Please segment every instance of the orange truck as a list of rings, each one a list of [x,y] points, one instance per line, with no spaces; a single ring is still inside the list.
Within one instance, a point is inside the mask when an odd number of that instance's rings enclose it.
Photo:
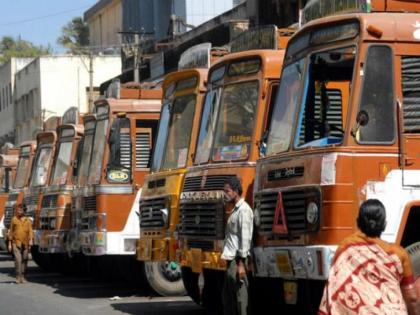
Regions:
[[[156,146],[153,155],[151,173],[146,177],[143,185],[140,203],[140,238],[137,245],[137,259],[144,262],[147,280],[151,287],[162,295],[179,295],[185,293],[180,268],[175,260],[176,241],[173,234],[179,221],[179,194],[182,187],[186,168],[192,165],[192,157],[195,151],[195,146],[202,103],[204,97],[208,68],[211,61],[211,46],[208,42],[191,48],[184,52],[180,59],[178,71],[166,75],[163,85],[163,104]]]
[[[278,84],[284,53],[284,48],[293,30],[278,30],[274,25],[255,29],[244,33],[231,43],[231,53],[220,59],[210,68],[207,83],[207,91],[201,116],[196,150],[192,166],[188,168],[180,196],[180,204],[179,223],[177,229],[179,244],[177,259],[181,263],[183,279],[188,293],[194,301],[200,302],[210,309],[220,307],[221,285],[226,264],[220,257],[224,239],[225,225],[232,209],[225,206],[223,199],[223,188],[225,180],[236,175],[242,181],[244,198],[251,204],[256,161],[263,149],[259,141],[268,129]]]
[[[334,253],[341,240],[355,231],[359,205],[366,199],[376,198],[382,201],[387,211],[387,226],[381,238],[408,248],[414,262],[416,275],[420,274],[420,158],[419,154],[420,130],[418,91],[420,87],[420,1],[375,0],[367,1],[309,1],[303,12],[303,18],[306,23],[289,41],[267,142],[266,157],[258,160],[254,188],[254,204],[256,231],[254,246],[255,276],[272,284],[264,286],[278,301],[284,286],[285,303],[295,303],[309,314],[317,311],[324,282],[327,278]]]
[[[85,121],[85,141],[82,154],[82,160],[78,176],[80,180],[75,202],[75,229],[73,234],[76,234],[83,254],[94,259],[102,273],[109,277],[113,274],[119,274],[125,278],[133,280],[135,272],[141,268],[134,258],[139,231],[138,216],[138,204],[144,177],[149,173],[151,154],[155,141],[160,116],[162,91],[159,85],[147,84],[142,85],[128,84],[117,89],[118,98],[111,98],[101,99],[95,102],[95,119],[90,118]],[[91,158],[87,166],[85,158]],[[88,143],[93,143],[91,149]]]
[[[1,233],[4,228],[4,215],[5,205],[7,201],[10,190],[13,185],[14,179],[16,174],[16,170],[18,159],[19,149],[15,148],[5,148],[4,152],[0,156],[0,233]],[[0,235],[0,249],[6,250],[7,248],[2,233]]]
[[[0,237],[0,240],[6,242],[8,230],[10,227],[11,220],[14,214],[14,209],[16,204],[22,203],[23,197],[23,190],[28,184],[33,161],[36,149],[36,141],[26,141],[21,144],[19,150],[19,158],[16,173],[15,179],[12,187],[9,191],[8,199],[5,205],[3,224]]]
[[[40,204],[40,208],[35,236],[38,252],[34,257],[40,266],[53,252],[57,258],[57,263],[61,257],[60,264],[64,266],[63,261],[67,256],[66,242],[71,226],[71,208],[72,194],[74,187],[74,181],[78,154],[81,155],[80,141],[83,135],[83,126],[82,118],[76,107],[70,107],[63,115],[60,126],[58,126],[56,132],[58,137],[51,172],[48,183],[44,190]],[[43,268],[47,268],[46,263]]]
[[[61,120],[61,118],[54,116],[47,119],[44,123],[44,131],[37,133],[36,138],[37,146],[29,180],[28,186],[24,187],[24,197],[22,203],[25,208],[26,206],[26,215],[32,218],[34,230],[39,229],[39,217],[40,203],[44,190],[48,183],[51,172],[55,151],[57,137],[56,130]],[[32,248],[32,252],[36,252],[38,244],[35,238],[34,245]]]

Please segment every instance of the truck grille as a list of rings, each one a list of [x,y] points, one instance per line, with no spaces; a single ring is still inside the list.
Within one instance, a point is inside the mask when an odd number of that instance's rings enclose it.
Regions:
[[[161,209],[165,209],[166,198],[153,198],[155,199],[141,200],[140,203],[140,228],[160,228],[165,226],[163,215]]]
[[[234,177],[236,175],[209,175],[211,176],[207,176],[204,180],[205,181],[203,187],[202,186],[203,176],[189,177],[186,178],[184,184],[183,191],[186,192],[192,191],[209,190],[223,190],[224,184],[227,179],[231,177]]]
[[[8,201],[9,205],[5,207],[5,212],[4,217],[5,215],[4,221],[5,227],[9,229],[10,227],[11,220],[14,214],[14,210],[13,207],[16,203],[18,197],[18,193],[13,193],[15,194],[10,193],[8,197]]]
[[[191,248],[198,248],[204,251],[212,251],[214,250],[213,241],[201,240],[188,240],[188,247]]]
[[[306,220],[306,208],[308,200],[315,201],[319,204],[320,198],[320,192],[316,189],[311,188],[309,189],[305,189],[286,191],[282,192],[283,202],[287,224],[288,232],[293,235],[309,231]],[[274,221],[277,202],[278,192],[262,192],[256,196],[256,205],[259,211],[260,219],[259,233],[262,235],[267,234],[273,234],[272,230]]]
[[[41,204],[41,208],[56,208],[57,204],[58,195],[54,194],[56,195],[45,195],[42,200]]]
[[[180,218],[179,235],[187,237],[218,239],[222,239],[224,236],[224,208],[221,200],[214,200],[210,201],[201,201],[181,202],[180,207]]]
[[[96,196],[88,196],[90,197],[85,197],[83,198],[84,202],[83,209],[85,211],[96,211]]]
[[[149,133],[136,133],[136,168],[148,168],[149,166],[150,159],[151,153],[151,138]]]

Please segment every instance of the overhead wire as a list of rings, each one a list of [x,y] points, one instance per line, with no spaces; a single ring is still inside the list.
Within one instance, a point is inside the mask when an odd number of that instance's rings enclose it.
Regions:
[[[36,17],[32,18],[15,21],[4,23],[0,23],[0,27],[13,25],[25,23],[34,21],[41,20],[53,17],[64,14],[80,10],[91,6],[91,3],[90,5],[86,5],[81,7],[76,8],[58,12],[43,16]]]

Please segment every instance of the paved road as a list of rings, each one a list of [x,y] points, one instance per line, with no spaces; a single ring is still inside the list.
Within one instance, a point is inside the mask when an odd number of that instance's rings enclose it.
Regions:
[[[150,296],[150,292],[129,286],[123,283],[110,283],[100,282],[87,278],[66,277],[53,273],[44,273],[32,262],[30,262],[27,279],[29,283],[14,285],[14,274],[13,263],[8,255],[0,254],[0,315],[18,314],[23,315],[29,314],[56,315],[91,315],[126,314],[157,315],[201,315],[206,313],[186,297],[165,298],[154,296]],[[110,298],[118,296],[117,300],[110,300]]]

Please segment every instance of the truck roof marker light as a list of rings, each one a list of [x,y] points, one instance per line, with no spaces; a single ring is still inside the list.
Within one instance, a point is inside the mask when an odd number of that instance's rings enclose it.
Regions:
[[[282,192],[279,192],[277,198],[274,221],[272,229],[274,233],[279,234],[288,234],[287,222],[286,219],[285,210],[283,204]]]
[[[381,38],[383,34],[383,31],[380,29],[372,25],[369,25],[366,30],[367,30],[368,33],[373,36],[377,38]]]

